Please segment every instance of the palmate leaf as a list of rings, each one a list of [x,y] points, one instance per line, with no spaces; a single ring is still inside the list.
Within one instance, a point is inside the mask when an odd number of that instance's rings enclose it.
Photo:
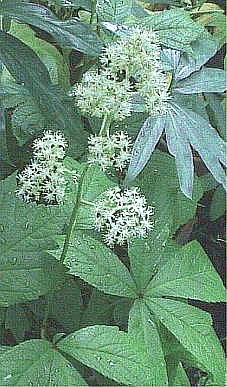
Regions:
[[[219,341],[212,327],[212,320],[209,314],[205,312],[184,303],[166,299],[151,297],[146,297],[146,303],[151,312],[155,314],[166,328],[175,335],[179,341],[198,361],[200,368],[204,369],[212,374],[214,384],[219,386],[224,384],[225,363],[224,354]]]
[[[173,91],[184,94],[189,94],[207,92],[205,93],[224,92],[226,89],[226,72],[220,69],[206,68],[202,68],[201,70],[192,74],[187,78],[178,81],[173,89]]]
[[[8,16],[20,21],[20,22],[33,25],[51,34],[56,40],[59,45],[65,48],[78,50],[88,55],[97,56],[101,54],[102,46],[102,42],[89,26],[81,23],[75,19],[68,20],[64,22],[59,20],[49,9],[35,4],[25,2],[21,2],[10,0],[9,1],[0,3],[0,13],[4,16]]]
[[[0,183],[0,203],[1,213],[0,236],[1,245],[0,262],[0,270],[2,279],[0,286],[0,306],[7,306],[15,303],[37,298],[41,295],[45,294],[52,290],[60,288],[65,279],[63,266],[57,263],[52,257],[47,255],[44,250],[48,245],[52,247],[51,235],[58,233],[61,229],[65,220],[64,215],[61,210],[43,206],[42,205],[26,204],[15,195],[16,185],[16,180],[14,175],[12,175]]]
[[[0,382],[1,386],[23,386],[27,385],[40,386],[60,386],[64,385],[71,386],[86,386],[87,384],[75,368],[59,352],[55,350],[44,340],[28,340],[14,347],[9,351],[7,351],[0,356],[1,365],[0,372]]]
[[[87,327],[75,332],[59,342],[58,348],[88,366],[95,369],[103,375],[120,383],[144,386],[151,385],[153,370],[150,363],[150,356],[144,351],[133,343],[129,335],[122,331],[119,331],[118,327],[98,325],[98,326]]]
[[[220,278],[208,258],[204,251],[198,242],[194,241],[183,247],[176,247],[172,246],[172,254],[168,254],[168,260],[160,267],[158,272],[147,286],[145,294],[151,297],[172,296],[188,298],[206,301],[207,302],[219,302],[225,300],[225,290]]]
[[[197,23],[193,22],[188,13],[182,10],[172,9],[174,10],[167,10],[159,12],[155,12],[150,16],[142,20],[142,23],[149,26],[157,32],[161,42],[164,46],[169,47],[175,49],[182,50],[186,52],[192,52],[191,43],[200,37],[207,37],[207,33],[203,27]]]
[[[81,232],[76,231],[70,242],[64,263],[69,269],[69,273],[73,275],[78,276],[90,284],[96,287],[100,290],[108,294],[117,295],[127,297],[134,298],[136,294],[136,286],[130,275],[129,271],[112,251],[100,242],[92,238]],[[60,249],[50,251],[48,252],[58,259],[60,258],[64,242],[64,238],[59,236],[55,238],[56,242],[60,245]]]
[[[177,66],[175,66],[174,77],[177,81],[185,78],[194,72],[199,70],[208,60],[216,54],[218,47],[217,42],[210,37],[209,39],[198,39],[192,42],[191,45],[193,52],[192,54],[188,54],[184,52],[181,54]],[[178,56],[178,51],[175,55],[171,54],[175,57]]]
[[[125,180],[125,184],[130,184],[137,176],[143,169],[147,163],[156,146],[163,131],[165,126],[165,114],[164,116],[152,117],[148,117],[141,128],[135,142],[133,146],[132,157],[130,163]]]
[[[184,147],[186,144],[186,139],[191,145],[200,155],[205,164],[218,182],[224,186],[226,185],[225,173],[222,164],[226,166],[225,144],[224,142],[212,126],[200,115],[182,106],[178,103],[172,101],[171,104],[172,109],[170,125],[165,128],[167,136],[167,143],[170,151],[172,154],[171,142],[170,144],[171,132],[169,134],[169,128],[173,130],[173,126],[171,126],[171,120],[175,127],[176,135],[180,136],[180,129],[185,139]],[[178,174],[182,188],[188,186],[184,193],[190,197],[190,193],[192,181],[185,181],[185,176],[181,174],[180,168]],[[182,159],[182,157],[179,153],[178,158]],[[188,169],[191,163],[187,162]],[[185,175],[188,176],[189,172]],[[181,136],[181,142],[183,139]],[[182,164],[183,160],[181,160]]]
[[[138,351],[145,352],[146,353],[150,363],[150,367],[152,368],[152,374],[149,386],[167,386],[168,384],[166,365],[158,331],[156,325],[152,319],[152,316],[149,310],[142,300],[136,300],[132,307],[130,311],[128,329],[128,333],[131,337],[134,344]]]

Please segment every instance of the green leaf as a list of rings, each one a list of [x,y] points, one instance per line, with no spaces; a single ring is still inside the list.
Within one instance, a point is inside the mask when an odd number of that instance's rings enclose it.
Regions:
[[[217,181],[225,186],[226,181],[225,178],[225,173],[222,164],[225,165],[226,163],[225,150],[225,144],[224,142],[212,126],[203,117],[188,109],[180,105],[179,103],[171,102],[172,107],[174,112],[171,117],[174,117],[175,127],[181,128],[181,130],[187,138],[192,147],[199,153],[206,166],[210,171],[213,175]]]
[[[213,382],[219,385],[224,385],[225,363],[224,354],[219,341],[212,327],[212,320],[209,314],[205,312],[184,303],[171,300],[152,298],[146,297],[146,303],[151,310],[167,328],[168,330],[172,332],[184,347],[195,356],[198,361],[198,363],[212,374],[214,379]]]
[[[224,214],[225,214],[226,208],[226,195],[224,190],[222,186],[218,186],[216,189],[212,198],[212,200],[210,208],[209,216],[212,222],[213,221],[217,219]]]
[[[94,56],[98,56],[101,54],[102,44],[100,40],[90,27],[81,23],[74,18],[66,21],[61,21],[47,8],[35,4],[10,0],[9,2],[0,3],[0,14],[12,17],[21,22],[24,23],[33,25],[51,34],[62,48],[73,49],[78,50],[88,55]]]
[[[5,110],[1,100],[0,103],[0,136],[1,140],[0,145],[0,158],[6,163],[10,165],[12,165],[8,152],[7,141],[7,133],[5,111]]]
[[[48,342],[43,340],[29,340],[31,341],[26,341],[14,347],[9,351],[7,351],[0,356],[1,363],[0,376],[0,380],[1,386],[24,386],[29,384],[39,386],[43,385],[47,386],[78,385],[76,386],[87,385],[75,368],[73,368],[69,362],[58,352],[52,348]]]
[[[57,5],[61,7],[70,8],[75,8],[77,9],[82,8],[88,10],[86,11],[91,11],[91,6],[92,8],[91,1],[92,0],[69,0],[71,1],[65,0],[51,0],[51,3],[55,3]]]
[[[81,305],[81,296],[80,289],[76,283],[74,279],[69,279],[61,289],[54,293],[53,301],[50,306],[49,311],[49,317],[53,318],[59,323],[63,326],[65,333],[70,333],[77,329],[79,329],[80,325]]]
[[[160,231],[163,223],[163,240],[159,243],[166,245],[165,232],[168,233],[168,229],[171,234],[177,230],[179,226],[185,224],[190,219],[194,217],[196,210],[198,200],[203,196],[203,190],[197,177],[195,177],[192,201],[183,195],[180,189],[176,173],[174,159],[165,153],[159,151],[155,151],[146,167],[139,177],[137,183],[141,188],[147,199],[148,203],[154,207],[154,231],[157,223]],[[158,239],[156,243],[158,245]]]
[[[80,328],[86,327],[90,325],[104,325],[102,324],[110,325],[113,318],[113,314],[114,302],[117,298],[114,296],[110,296],[103,293],[94,288],[90,297],[89,302],[85,310],[83,311],[80,323]]]
[[[108,294],[117,295],[127,297],[134,298],[136,294],[136,286],[132,279],[128,270],[113,252],[103,244],[96,240],[77,230],[71,239],[64,263],[69,269],[69,274],[75,275],[80,277],[90,284],[96,287],[100,290]],[[61,246],[59,250],[48,251],[58,259],[60,258],[62,249],[64,242],[64,238],[56,237],[56,242]]]
[[[206,174],[200,176],[199,178],[200,184],[201,182],[204,191],[207,191],[215,189],[219,184],[218,183],[210,173],[206,173]]]
[[[96,10],[99,20],[103,22],[124,23],[132,21],[135,19],[140,18],[147,16],[146,11],[140,6],[139,6],[135,0],[120,0],[122,1],[115,0],[111,0],[107,2],[106,0],[99,0],[96,6]]]
[[[177,82],[173,90],[183,94],[189,94],[207,92],[205,93],[222,92],[226,91],[226,86],[225,82],[226,78],[226,72],[220,69],[206,68],[202,68],[201,70],[192,74],[187,78]]]
[[[214,126],[218,131],[222,138],[226,141],[226,114],[222,103],[223,97],[221,97],[217,94],[207,93],[205,95],[205,99],[208,104],[207,108],[209,116],[212,126]]]
[[[171,364],[171,368],[170,366],[168,377],[169,375],[169,386],[175,387],[178,386],[183,387],[181,386],[188,387],[186,386],[190,387],[190,382],[184,369],[181,363],[182,362],[177,362],[177,363],[174,368],[174,364]]]
[[[15,196],[16,184],[16,180],[14,175],[12,175],[0,183],[0,205],[1,211],[0,238],[1,246],[0,267],[0,271],[2,279],[0,286],[0,306],[7,306],[15,303],[37,298],[41,295],[47,293],[51,290],[59,289],[64,281],[64,267],[56,262],[53,258],[45,253],[44,250],[48,246],[53,247],[53,243],[51,239],[52,234],[58,233],[61,229],[65,221],[64,216],[60,209],[25,203]]]
[[[194,241],[182,247],[176,248],[172,247],[172,254],[168,254],[168,258],[151,281],[146,289],[145,294],[154,297],[169,296],[182,297],[200,300],[208,302],[219,302],[225,300],[225,290],[221,280],[218,274],[215,270],[209,259],[198,242]]]
[[[40,110],[45,117],[46,121],[52,124],[57,124],[62,130],[62,128],[71,133],[72,132],[80,138],[85,142],[86,137],[81,128],[82,125],[78,128],[78,120],[73,109],[73,105],[63,90],[51,85],[49,74],[46,68],[35,53],[26,45],[16,38],[1,31],[0,34],[0,50],[1,60],[16,80],[16,82],[24,85],[28,90],[30,94],[35,100],[38,105]]]
[[[24,24],[19,24],[15,22],[11,22],[11,27],[9,31],[10,34],[19,39],[33,50],[44,64],[48,70],[52,82],[66,88],[70,88],[69,79],[69,69],[64,61],[63,57],[57,49],[51,44],[47,42],[36,37],[35,32],[28,26]],[[4,78],[4,71],[3,76]]]
[[[220,49],[226,42],[226,15],[224,14],[218,13],[213,13],[210,21],[208,21],[207,25],[210,27],[214,27],[213,37],[218,41],[219,47]]]
[[[174,76],[176,80],[180,80],[186,78],[194,72],[200,70],[201,66],[205,64],[208,60],[216,54],[218,48],[216,40],[208,39],[198,39],[192,42],[191,45],[193,52],[192,54],[184,53],[181,54],[179,62],[176,68]]]
[[[133,384],[142,386],[151,385],[150,382],[152,379],[153,372],[149,361],[150,357],[140,348],[135,348],[128,335],[124,331],[119,331],[118,327],[110,326],[104,326],[100,325],[85,328],[75,332],[59,342],[58,348],[88,366],[95,369],[102,374],[120,383],[127,384]]]
[[[125,183],[128,184],[132,182],[139,174],[143,169],[147,163],[156,146],[163,131],[165,126],[165,117],[161,116],[156,118],[148,117],[145,121],[137,137],[133,147],[132,156],[130,163],[125,180]]]
[[[181,190],[189,199],[192,199],[193,187],[193,183],[194,169],[192,151],[188,139],[186,130],[184,130],[184,126],[183,122],[179,122],[181,117],[177,116],[173,110],[169,110],[167,114],[166,123],[165,125],[166,139],[169,152],[175,157],[176,166]]]
[[[26,331],[28,331],[31,326],[31,322],[28,318],[23,308],[20,304],[16,304],[7,308],[6,312],[5,325],[5,329],[9,329],[15,337],[18,342],[23,341],[25,336]]]
[[[154,386],[167,386],[168,384],[167,371],[161,344],[160,339],[156,325],[149,310],[142,300],[136,300],[130,312],[129,320],[128,333],[132,338],[132,340],[136,348],[140,348],[140,352],[145,352],[152,370],[152,376],[149,385]]]
[[[198,38],[207,36],[205,29],[198,23],[193,22],[188,13],[182,10],[178,9],[173,9],[171,10],[166,10],[158,12],[153,12],[152,16],[145,18],[142,22],[150,26],[153,30],[157,31],[161,42],[164,46],[188,52],[193,52],[190,44]]]

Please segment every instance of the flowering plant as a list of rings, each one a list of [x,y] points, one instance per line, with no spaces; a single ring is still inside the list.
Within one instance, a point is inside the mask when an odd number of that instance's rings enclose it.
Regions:
[[[219,55],[223,46],[225,17],[221,9],[202,0],[141,2],[134,0],[32,0],[28,1],[2,0],[0,4],[0,56],[1,60],[0,115],[0,248],[0,386],[81,386],[90,385],[155,386],[224,385],[224,357],[222,347],[224,336],[224,308],[225,292],[222,281],[222,260],[224,256],[224,196],[226,155],[224,150],[225,128],[224,121],[225,73]]]

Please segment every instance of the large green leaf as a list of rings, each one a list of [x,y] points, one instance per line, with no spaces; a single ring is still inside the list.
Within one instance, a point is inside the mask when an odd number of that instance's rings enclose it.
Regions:
[[[114,253],[108,248],[100,242],[92,238],[81,232],[76,231],[72,238],[71,238],[64,263],[69,269],[70,274],[80,277],[90,284],[96,287],[100,290],[108,294],[117,295],[134,298],[136,295],[136,286],[129,273],[128,270]],[[49,252],[58,259],[60,258],[62,249],[64,242],[64,238],[60,237],[56,237],[56,241],[60,244],[60,249],[51,251]]]
[[[161,116],[156,118],[148,117],[145,121],[137,137],[133,147],[132,156],[125,181],[127,183],[131,183],[139,174],[147,163],[150,157],[153,152],[158,141],[164,129],[165,125],[165,117]]]
[[[175,301],[168,299],[154,298],[146,297],[146,303],[151,310],[166,327],[170,331],[171,331],[187,350],[192,353],[201,365],[201,368],[204,368],[213,375],[215,385],[224,385],[225,363],[224,354],[219,341],[212,327],[212,320],[209,314],[205,312],[184,303]]]
[[[222,101],[223,103],[223,97],[216,93],[205,93],[205,100],[208,104],[207,108],[209,116],[212,126],[214,126],[218,131],[222,138],[226,141],[227,137],[226,128],[226,117],[226,113],[223,106]]]
[[[127,384],[131,384],[143,386],[152,386],[150,383],[152,379],[153,371],[150,362],[150,357],[142,348],[137,346],[131,341],[129,336],[124,331],[119,331],[118,327],[98,325],[98,326],[87,327],[75,332],[59,342],[58,348],[88,366],[95,369],[103,375],[115,380],[120,383]]]
[[[96,6],[96,10],[99,20],[103,22],[124,23],[128,21],[129,22],[134,19],[144,17],[148,15],[143,8],[137,4],[136,0],[121,0],[123,1],[115,0],[111,0],[107,2],[106,0],[99,0]]]
[[[188,13],[182,10],[178,9],[171,10],[166,10],[158,12],[153,12],[153,14],[141,21],[152,28],[157,32],[160,38],[161,42],[164,46],[189,52],[193,52],[190,43],[200,37],[206,37],[207,33],[203,27],[197,23],[193,22]]]
[[[44,115],[47,122],[57,125],[61,128],[69,132],[74,132],[74,138],[76,135],[84,141],[86,137],[81,129],[81,124],[78,128],[78,120],[73,109],[73,104],[62,89],[51,85],[49,74],[46,68],[35,53],[26,45],[16,38],[1,31],[0,34],[0,52],[1,60],[15,79],[17,83],[24,85],[35,100],[39,108]]]
[[[59,289],[65,279],[63,266],[59,264],[43,251],[48,246],[54,246],[50,239],[51,235],[59,232],[64,223],[64,215],[59,209],[26,203],[15,196],[16,187],[17,189],[15,176],[12,175],[0,183],[0,203],[1,213],[0,236],[1,245],[0,262],[0,270],[2,279],[0,286],[0,305],[5,306],[19,302],[34,299],[54,289]]]
[[[206,92],[207,93],[220,92],[224,92],[226,89],[226,73],[223,69],[204,68],[199,71],[192,74],[187,78],[177,82],[173,90],[183,94],[189,94]]]
[[[217,42],[211,39],[198,39],[192,42],[191,45],[193,52],[193,54],[182,53],[178,64],[176,67],[174,76],[176,80],[180,80],[188,77],[192,73],[196,71],[200,70],[201,66],[205,64],[210,58],[214,56],[218,48]]]
[[[83,52],[88,55],[95,56],[100,55],[102,48],[102,44],[100,40],[90,27],[81,23],[75,19],[65,21],[61,21],[48,9],[39,5],[25,2],[21,2],[10,0],[8,2],[0,3],[0,14],[14,18],[24,23],[33,25],[51,34],[62,48],[74,49]]]
[[[52,348],[48,342],[43,340],[29,340],[31,341],[26,341],[14,347],[9,351],[7,351],[0,356],[1,365],[0,372],[0,382],[1,386],[23,386],[27,385],[40,386],[76,386],[87,385],[75,368],[58,352]]]
[[[58,84],[64,87],[68,88],[70,87],[69,80],[69,71],[68,67],[58,49],[49,43],[36,37],[35,32],[28,26],[24,24],[20,24],[12,21],[9,33],[19,39],[33,50],[44,64],[47,68],[51,79],[53,83]],[[3,70],[2,82],[5,82],[6,75]]]
[[[155,151],[144,170],[138,178],[137,183],[141,188],[145,195],[149,204],[154,206],[154,229],[157,222],[160,231],[163,223],[163,235],[166,229],[166,232],[174,233],[180,225],[184,224],[195,215],[198,200],[200,199],[203,194],[203,189],[197,177],[195,177],[192,200],[191,200],[184,196],[180,190],[175,166],[174,159],[165,153],[159,151]],[[161,243],[165,243],[165,239]],[[151,239],[152,237],[152,231],[151,233]]]
[[[135,347],[139,348],[146,353],[150,363],[150,367],[152,368],[152,374],[149,386],[167,386],[168,384],[166,365],[158,331],[156,325],[152,319],[152,316],[147,307],[142,300],[136,300],[130,312],[129,318],[128,333],[132,337],[132,341],[135,343]]]
[[[171,102],[171,106],[173,111],[171,114],[171,118],[174,123],[175,128],[178,128],[178,132],[180,136],[179,128],[183,133],[184,137],[199,154],[206,165],[217,181],[225,186],[226,181],[225,174],[222,164],[226,165],[225,144],[214,128],[200,115],[180,105],[180,103]],[[167,134],[169,129],[167,126],[166,130]],[[167,137],[171,138],[171,132]],[[183,179],[183,175],[179,177]],[[189,163],[187,163],[187,164],[189,168]],[[182,142],[183,137],[181,139]]]
[[[225,301],[225,289],[218,274],[215,270],[206,254],[198,242],[194,241],[185,246],[179,248],[172,246],[172,254],[168,254],[168,258],[151,281],[146,289],[145,294],[154,297],[169,296],[182,297],[201,300],[208,302],[216,302]]]

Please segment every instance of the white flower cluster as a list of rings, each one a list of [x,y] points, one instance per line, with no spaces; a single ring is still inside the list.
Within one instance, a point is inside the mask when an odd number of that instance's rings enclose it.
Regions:
[[[43,201],[49,203],[62,203],[65,192],[66,180],[65,182],[64,174],[65,170],[62,164],[62,161],[65,155],[65,149],[67,144],[63,136],[59,133],[53,133],[49,131],[46,131],[41,139],[36,139],[33,144],[34,154],[33,162],[24,170],[18,176],[18,182],[19,188],[15,194],[27,202],[38,202]]]
[[[131,150],[133,145],[128,135],[122,132],[120,132],[107,137],[99,136],[91,136],[89,139],[89,153],[88,162],[93,163],[97,162],[101,167],[104,172],[107,169],[112,167],[119,171],[124,170],[131,158]]]
[[[148,232],[153,228],[153,224],[151,217],[153,214],[153,207],[147,206],[145,197],[140,193],[138,188],[128,189],[123,191],[118,187],[115,188],[108,190],[105,194],[103,198],[96,203],[95,216],[95,228],[103,233],[106,244],[112,247],[116,244],[123,245],[129,238],[136,237],[145,237]]]
[[[169,98],[168,91],[168,83],[167,76],[162,71],[162,65],[160,57],[160,48],[158,36],[154,31],[137,27],[129,29],[129,34],[122,35],[117,42],[108,44],[103,55],[101,56],[100,61],[103,67],[101,70],[87,72],[84,76],[81,84],[74,86],[71,95],[76,95],[76,101],[82,112],[86,114],[103,118],[107,113],[114,120],[122,120],[131,114],[133,105],[133,95],[138,94],[144,99],[144,110],[153,115],[165,112],[167,108],[166,102]]]

